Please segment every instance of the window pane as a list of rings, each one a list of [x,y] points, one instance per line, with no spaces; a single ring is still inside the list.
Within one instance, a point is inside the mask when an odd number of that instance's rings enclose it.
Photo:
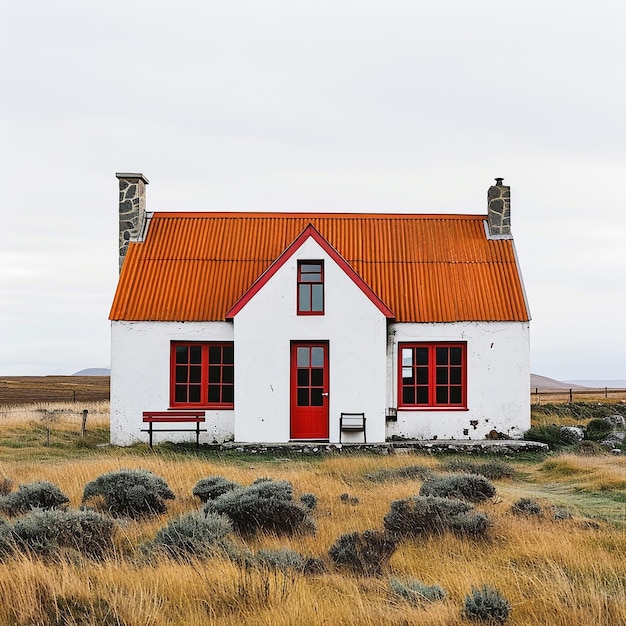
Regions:
[[[309,273],[314,272],[321,273],[321,263],[304,263],[300,265],[301,269],[301,273]]]
[[[448,371],[447,367],[437,367],[436,370],[436,383],[440,385],[444,384],[448,384]]]
[[[222,371],[222,382],[225,383],[233,383],[234,379],[234,367],[232,366],[223,366]]]
[[[412,387],[404,387],[402,391],[403,404],[415,404],[415,389]]]
[[[221,346],[209,346],[209,364],[220,364],[221,362],[222,350]]]
[[[462,348],[458,347],[450,348],[450,364],[455,365],[462,365]]]
[[[426,367],[418,367],[417,370],[417,383],[423,385],[428,384],[428,368]]]
[[[450,383],[453,384],[460,385],[462,382],[462,369],[459,367],[454,367],[450,368]]]
[[[210,366],[209,369],[209,383],[219,383],[221,379],[221,367],[219,366]]]
[[[185,366],[176,366],[176,382],[179,383],[184,383],[188,382],[187,378],[188,368]]]
[[[448,357],[449,349],[444,347],[436,347],[436,365],[448,365]]]
[[[414,383],[413,374],[414,371],[412,367],[403,367],[402,370],[402,376],[403,384],[405,384]]]
[[[323,369],[311,369],[311,385],[320,387],[323,386]]]
[[[189,402],[199,403],[200,401],[200,386],[196,385],[194,385],[189,387]]]
[[[436,404],[448,404],[448,388],[446,387],[437,387],[436,392]]]
[[[175,401],[178,402],[182,403],[187,401],[187,390],[186,386],[180,385],[176,385],[175,390]]]
[[[310,285],[299,285],[299,310],[302,311],[307,312],[311,310],[311,300]]]
[[[233,403],[234,401],[234,387],[232,386],[226,386],[222,387],[222,402],[227,403]]]
[[[311,351],[312,356],[311,361],[311,365],[314,367],[323,367],[324,363],[324,348],[320,347],[314,347]]]
[[[208,390],[208,403],[220,403],[221,398],[220,397],[220,385],[209,385]]]
[[[224,345],[223,348],[223,363],[228,364],[234,364],[234,345]]]
[[[309,390],[306,388],[299,388],[297,394],[297,406],[309,406]]]
[[[402,348],[402,365],[405,366],[411,366],[413,363],[413,350],[410,348]]]
[[[301,275],[300,282],[313,283],[320,283],[321,281],[321,274],[319,273],[302,273]]]
[[[416,364],[421,365],[428,365],[428,352],[429,352],[428,348],[423,347],[415,348],[416,356]]]
[[[309,369],[297,369],[297,385],[300,387],[309,387]]]
[[[323,284],[315,284],[311,286],[312,290],[312,300],[311,311],[323,311]]]
[[[309,357],[310,353],[309,348],[305,347],[297,347],[297,367],[310,367],[310,362]]]
[[[323,406],[323,402],[322,389],[320,388],[311,388],[311,406]]]
[[[462,391],[461,387],[451,387],[450,390],[450,403],[453,404],[461,404],[462,402]]]
[[[189,362],[195,364],[201,364],[202,346],[190,346],[189,350],[189,354],[190,358]]]
[[[190,372],[190,382],[197,383],[201,382],[201,369],[203,369],[199,366],[192,366],[189,368]]]
[[[417,404],[422,405],[429,405],[429,395],[427,387],[419,387],[417,390]]]
[[[188,346],[176,346],[176,364],[184,364],[188,363]]]

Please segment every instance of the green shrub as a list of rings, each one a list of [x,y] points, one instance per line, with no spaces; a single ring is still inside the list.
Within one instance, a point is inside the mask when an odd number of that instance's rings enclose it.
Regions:
[[[100,559],[113,549],[113,534],[115,526],[112,520],[94,511],[80,510],[37,510],[17,519],[13,525],[12,532],[16,546],[22,550],[46,557],[56,555],[61,548],[70,549],[95,559]]]
[[[442,587],[435,585],[429,586],[417,580],[410,580],[403,582],[392,577],[389,582],[393,593],[413,605],[418,605],[424,602],[433,602],[445,599],[445,593]]]
[[[381,576],[396,548],[396,541],[382,531],[367,530],[362,533],[356,532],[341,535],[329,550],[329,555],[334,565],[343,566],[358,574],[368,576]]]
[[[309,533],[315,530],[314,520],[310,517],[308,507],[293,501],[293,487],[288,481],[275,481],[267,479],[262,479],[247,487],[240,487],[229,491],[208,502],[204,505],[204,511],[226,515],[231,521],[235,531],[245,536],[250,536],[259,531],[270,532],[289,535],[297,533]]]
[[[357,505],[361,502],[360,501],[359,498],[355,496],[351,496],[350,494],[346,492],[347,493],[342,493],[339,497],[342,502],[346,504]]]
[[[608,450],[598,442],[589,440],[584,440],[576,443],[572,448],[572,452],[577,455],[584,456],[604,456],[609,454]]]
[[[429,496],[416,496],[398,500],[392,502],[389,511],[384,519],[384,527],[389,534],[397,538],[424,536],[435,534],[440,534],[451,528],[452,522],[456,516],[469,512],[473,509],[471,504],[459,500]]]
[[[517,501],[511,506],[511,512],[516,515],[535,516],[542,516],[542,507],[537,501],[530,498],[522,498]]]
[[[592,441],[601,441],[607,437],[613,430],[613,424],[607,420],[599,418],[595,418],[590,420],[586,427],[586,438]]]
[[[476,463],[462,459],[452,459],[445,461],[442,465],[448,471],[481,475],[490,480],[495,480],[507,478],[512,478],[515,474],[515,469],[511,465],[499,460],[496,460],[483,463]]]
[[[69,498],[63,493],[58,486],[46,481],[41,481],[18,486],[18,491],[10,493],[7,495],[0,497],[0,511],[9,516],[15,516],[36,509],[48,509],[65,508],[69,502]]]
[[[153,474],[149,470],[137,469],[125,469],[102,475],[86,485],[83,494],[83,503],[94,498],[103,498],[105,507],[111,514],[137,518],[164,513],[167,509],[164,500],[173,500],[175,496],[168,486],[164,479]]]
[[[419,491],[419,495],[426,496],[434,496],[448,498],[457,498],[473,502],[479,502],[484,501],[495,496],[496,490],[493,484],[483,476],[472,474],[459,474],[447,476],[431,478],[423,483]]]
[[[524,439],[528,441],[535,441],[548,444],[552,449],[564,446],[575,444],[579,439],[572,430],[564,429],[556,425],[543,425],[532,427],[524,433]]]
[[[223,550],[226,546],[225,539],[232,530],[232,525],[229,519],[225,516],[212,513],[205,515],[197,512],[193,512],[174,518],[163,528],[158,531],[151,545],[176,559],[182,560],[192,557],[202,558]]]
[[[199,481],[192,490],[193,495],[197,497],[204,503],[210,500],[212,500],[229,491],[241,486],[240,484],[229,480],[221,476],[210,476]]]
[[[486,585],[479,589],[473,588],[470,594],[465,598],[463,610],[463,615],[471,620],[502,624],[508,619],[510,613],[511,607],[510,603],[495,589]]]

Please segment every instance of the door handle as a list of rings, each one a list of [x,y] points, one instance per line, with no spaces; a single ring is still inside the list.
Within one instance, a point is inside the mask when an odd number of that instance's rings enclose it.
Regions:
[[[327,397],[329,396],[329,392],[322,392],[322,394],[320,395]]]

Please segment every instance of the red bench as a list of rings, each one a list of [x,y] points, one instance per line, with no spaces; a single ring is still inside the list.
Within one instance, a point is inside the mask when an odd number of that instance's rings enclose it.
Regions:
[[[205,422],[205,411],[147,411],[143,412],[143,422],[148,424],[148,428],[141,431],[149,433],[149,447],[152,448],[154,432],[196,432],[196,447],[199,448],[199,438],[201,432],[206,432],[206,429],[201,429],[200,425]],[[195,424],[195,428],[154,428],[154,424]]]

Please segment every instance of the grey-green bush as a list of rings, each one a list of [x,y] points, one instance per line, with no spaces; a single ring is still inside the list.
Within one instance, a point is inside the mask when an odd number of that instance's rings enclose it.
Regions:
[[[314,494],[310,493],[305,493],[300,496],[300,501],[304,506],[310,510],[312,510],[316,508],[318,502],[317,498]]]
[[[45,557],[57,555],[60,548],[70,549],[95,559],[102,558],[113,549],[113,535],[115,526],[112,520],[94,511],[82,510],[36,510],[16,520],[13,525],[12,532],[15,543],[18,549]]]
[[[203,503],[216,498],[225,493],[242,486],[238,483],[227,479],[221,476],[210,476],[199,481],[194,487],[192,492],[194,496],[198,497]]]
[[[103,498],[104,504],[100,506],[115,515],[137,518],[164,513],[166,509],[165,500],[173,500],[175,496],[168,486],[164,479],[147,470],[139,469],[123,469],[118,471],[101,475],[86,485],[83,494],[83,503],[96,499]]]
[[[245,536],[250,536],[260,531],[289,535],[314,532],[315,524],[309,513],[309,508],[300,503],[293,501],[293,487],[288,481],[277,481],[262,479],[247,487],[240,487],[227,492],[204,504],[204,510],[225,515],[230,519],[236,532]]]
[[[393,536],[399,538],[423,536],[442,533],[451,528],[452,522],[457,515],[473,510],[473,505],[460,500],[430,496],[415,496],[399,500],[392,501],[389,511],[384,519],[384,526],[387,532]]]
[[[510,603],[494,588],[484,585],[479,589],[473,588],[470,594],[465,598],[462,613],[465,617],[471,620],[492,623],[502,624],[508,619],[511,609]]]
[[[69,502],[69,498],[62,492],[58,486],[46,481],[41,481],[20,485],[16,492],[12,492],[7,495],[0,497],[0,511],[9,516],[15,516],[36,509],[52,509],[65,508]]]
[[[457,498],[473,502],[481,502],[493,497],[496,493],[495,486],[487,479],[483,476],[472,474],[459,474],[440,477],[434,477],[425,481],[420,488],[419,495],[426,496],[433,496],[447,498]]]
[[[383,482],[405,480],[411,480],[415,479],[424,480],[431,477],[433,473],[431,469],[423,466],[415,465],[403,467],[377,470],[366,475],[367,479],[374,482]]]
[[[516,515],[535,516],[542,516],[542,508],[540,504],[535,500],[528,498],[521,498],[514,503],[511,507],[511,512]]]
[[[199,512],[193,512],[182,515],[173,519],[163,528],[158,531],[151,545],[176,559],[182,560],[193,557],[202,558],[223,550],[227,548],[226,537],[232,530],[232,525],[229,519],[225,516],[212,513],[205,515]]]
[[[448,471],[481,475],[490,480],[495,480],[514,477],[515,473],[514,466],[499,460],[490,461],[483,463],[477,463],[462,459],[451,459],[444,462],[442,465]]]
[[[412,579],[403,582],[392,577],[389,582],[392,592],[401,598],[414,605],[418,605],[424,602],[433,602],[445,599],[445,592],[441,586],[437,585],[426,585],[418,580]]]
[[[362,533],[356,532],[341,535],[329,550],[329,556],[335,565],[346,567],[357,574],[368,576],[381,576],[396,548],[396,541],[383,531],[367,530]]]
[[[13,553],[15,549],[15,542],[12,530],[11,524],[5,520],[0,518],[0,558]]]
[[[488,517],[485,513],[476,511],[469,511],[456,515],[450,522],[450,530],[457,535],[468,537],[475,539],[483,539],[487,538],[491,523]]]
[[[256,563],[260,566],[285,572],[291,570],[305,574],[317,574],[322,573],[325,569],[323,561],[315,557],[306,557],[297,552],[287,548],[272,550],[259,550],[256,555]]]

